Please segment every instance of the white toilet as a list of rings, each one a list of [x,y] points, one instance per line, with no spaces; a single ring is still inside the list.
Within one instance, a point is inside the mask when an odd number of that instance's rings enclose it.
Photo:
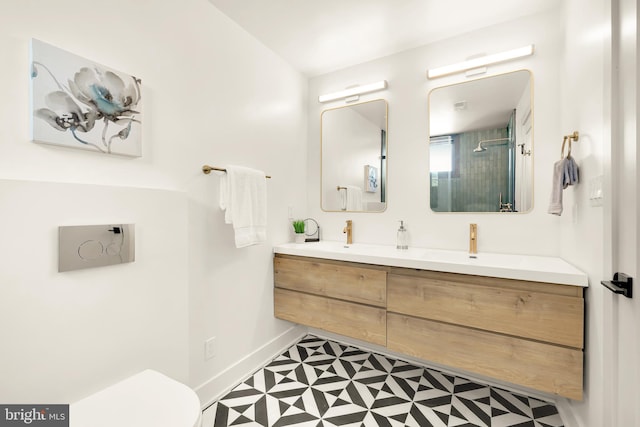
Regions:
[[[70,427],[201,427],[201,410],[199,398],[192,389],[154,370],[145,370],[109,387],[70,405]]]

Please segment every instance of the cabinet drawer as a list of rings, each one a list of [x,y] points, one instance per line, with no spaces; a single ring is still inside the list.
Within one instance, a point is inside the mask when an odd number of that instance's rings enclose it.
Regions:
[[[274,309],[276,317],[282,319],[332,332],[380,345],[386,345],[386,311],[382,309],[343,301],[276,288],[274,292]]]
[[[354,264],[276,256],[274,260],[274,279],[276,287],[299,291],[353,302],[357,302],[386,308],[386,287],[387,271],[382,268],[369,268]]]
[[[488,332],[390,313],[387,316],[387,347],[391,350],[427,360],[531,388],[579,400],[582,399],[583,351]]]
[[[486,286],[486,277],[482,285],[406,275],[389,274],[388,295],[388,310],[393,312],[520,337],[573,347],[579,349],[583,347],[584,301],[582,297],[538,292],[533,283],[530,289],[508,288],[500,279],[496,279],[497,286]]]

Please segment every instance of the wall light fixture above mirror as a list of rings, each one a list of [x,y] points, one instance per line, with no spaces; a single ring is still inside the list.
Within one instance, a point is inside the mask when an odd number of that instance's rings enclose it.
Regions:
[[[534,45],[529,45],[522,47],[490,55],[481,56],[461,62],[427,70],[427,78],[431,79],[457,73],[459,72],[481,68],[489,65],[498,63],[531,55],[534,53]]]
[[[327,94],[321,95],[318,97],[318,101],[322,103],[344,98],[350,98],[355,97],[350,101],[354,101],[358,100],[359,95],[373,92],[387,88],[387,81],[385,80],[380,81],[368,84],[351,87],[344,90]]]
[[[387,101],[380,99],[324,110],[321,115],[321,207],[324,211],[379,212],[386,210],[387,190],[387,139],[388,123],[387,119],[388,107]]]
[[[430,206],[434,212],[528,212],[533,206],[533,115],[532,76],[527,69],[432,89],[429,95],[430,169]]]

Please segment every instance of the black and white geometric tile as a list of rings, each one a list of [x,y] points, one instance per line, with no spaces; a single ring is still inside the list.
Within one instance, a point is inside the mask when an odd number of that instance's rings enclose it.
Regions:
[[[240,426],[278,427],[283,426],[320,427],[346,426],[431,427],[477,426],[486,427],[562,427],[562,422],[557,410],[553,404],[468,380],[340,343],[313,336],[307,336],[216,402],[209,410],[213,411],[213,427]]]

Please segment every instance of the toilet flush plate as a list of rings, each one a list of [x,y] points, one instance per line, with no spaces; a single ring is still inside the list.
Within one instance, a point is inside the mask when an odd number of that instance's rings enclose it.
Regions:
[[[59,226],[59,256],[58,271],[60,272],[99,267],[131,262],[135,261],[135,231],[134,224],[107,224],[101,225]]]

